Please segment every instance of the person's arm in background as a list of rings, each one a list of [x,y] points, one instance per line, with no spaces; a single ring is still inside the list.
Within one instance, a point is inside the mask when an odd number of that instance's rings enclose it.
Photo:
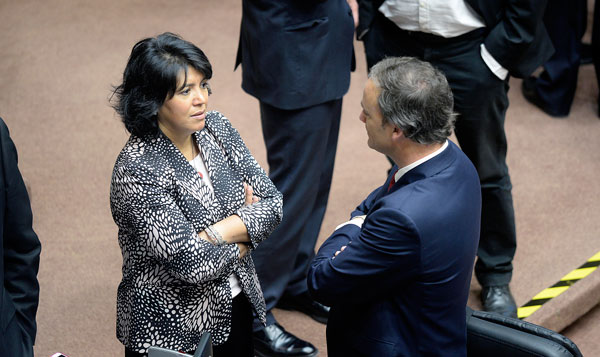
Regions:
[[[365,35],[369,30],[372,22],[377,13],[379,7],[380,7],[384,0],[357,0],[358,10],[358,22],[356,28],[356,40],[362,40]]]
[[[24,342],[26,346],[30,347],[34,345],[36,334],[36,316],[39,300],[39,284],[37,278],[40,260],[41,244],[32,227],[32,213],[28,194],[18,167],[18,160],[16,148],[9,135],[9,131],[4,121],[0,118],[1,161],[4,196],[3,238],[4,284],[4,294],[8,293],[10,299],[14,305],[18,322],[23,330]]]
[[[512,75],[518,77],[523,77],[529,75],[539,65],[536,63],[531,63],[530,68],[524,68],[523,63],[532,55],[530,50],[540,47],[542,43],[535,43],[539,38],[540,32],[545,31],[544,25],[542,20],[547,2],[547,0],[511,0],[505,1],[504,12],[500,21],[490,28],[483,44],[484,49],[500,66],[508,71]],[[486,64],[494,71],[490,64],[486,60]],[[485,61],[485,55],[482,51],[482,56]]]

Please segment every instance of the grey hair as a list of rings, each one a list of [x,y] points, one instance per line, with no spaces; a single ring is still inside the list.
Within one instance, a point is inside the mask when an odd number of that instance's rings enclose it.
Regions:
[[[456,115],[453,111],[453,96],[446,78],[442,72],[435,68],[429,63],[410,57],[390,57],[382,60],[372,67],[368,76],[381,91],[377,100],[385,122],[391,123],[403,131],[404,136],[418,143],[426,145],[436,143],[442,143],[451,135],[454,125]]]

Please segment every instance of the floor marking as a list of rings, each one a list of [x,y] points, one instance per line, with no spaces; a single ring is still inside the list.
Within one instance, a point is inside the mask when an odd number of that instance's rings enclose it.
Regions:
[[[589,275],[600,266],[600,252],[598,252],[585,263],[576,269],[570,272],[562,278],[557,283],[550,287],[545,289],[536,295],[528,302],[518,309],[517,315],[520,320],[526,318],[536,311],[545,303],[568,290],[573,284]]]

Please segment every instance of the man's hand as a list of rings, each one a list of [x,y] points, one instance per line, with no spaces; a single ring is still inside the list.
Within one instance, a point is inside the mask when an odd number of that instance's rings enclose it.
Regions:
[[[336,251],[332,259],[335,259],[336,256],[346,249],[347,246],[345,245],[341,247],[340,250]]]

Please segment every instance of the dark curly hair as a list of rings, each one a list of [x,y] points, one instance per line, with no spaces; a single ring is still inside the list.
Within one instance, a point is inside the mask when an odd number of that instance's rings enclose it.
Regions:
[[[156,133],[158,129],[157,116],[158,111],[167,98],[171,98],[178,89],[177,84],[178,75],[183,71],[185,75],[183,84],[187,81],[187,71],[188,65],[200,72],[208,81],[212,76],[212,67],[203,51],[193,44],[172,33],[164,33],[158,36],[144,39],[134,45],[124,72],[122,84],[115,87],[110,99],[113,107],[121,117],[127,131],[134,135],[139,137],[149,134]],[[115,95],[117,100],[112,101]]]

